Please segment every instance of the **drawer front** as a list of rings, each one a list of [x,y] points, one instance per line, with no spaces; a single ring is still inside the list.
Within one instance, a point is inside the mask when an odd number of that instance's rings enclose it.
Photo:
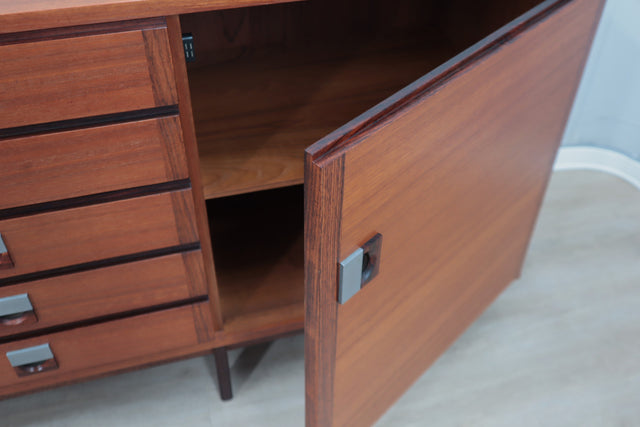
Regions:
[[[147,363],[167,352],[195,346],[208,340],[211,332],[211,318],[208,311],[208,303],[204,302],[79,328],[34,338],[6,343],[0,346],[0,395],[7,395],[31,389],[101,374],[114,370]]]
[[[42,271],[152,250],[197,242],[198,237],[194,222],[195,216],[192,196],[190,189],[52,212],[0,221],[0,234],[13,265],[0,270],[0,286],[4,278]]]
[[[0,105],[0,129],[136,110],[176,104],[177,98],[170,54],[166,27],[156,24],[148,28],[129,29],[125,31],[74,37],[71,30],[69,35],[59,34],[53,39],[37,40],[0,46],[0,91],[2,98]]]
[[[175,116],[170,117],[41,135],[4,140],[0,144],[0,209],[32,204],[188,178],[179,119]]]
[[[193,297],[204,296],[207,292],[201,251],[191,251],[61,276],[10,286],[0,287],[0,308],[7,307],[0,315],[0,337],[129,311],[188,299]]]

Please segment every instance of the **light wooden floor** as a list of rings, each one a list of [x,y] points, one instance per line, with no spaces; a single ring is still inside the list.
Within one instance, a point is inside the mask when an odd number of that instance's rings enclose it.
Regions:
[[[562,172],[554,174],[522,275],[378,423],[383,426],[640,426],[640,193],[623,181],[597,172]],[[302,426],[304,414],[303,338],[294,337],[266,345],[235,351],[232,355],[235,400],[222,404],[211,376],[212,362],[209,358],[198,358],[0,402],[0,426]]]

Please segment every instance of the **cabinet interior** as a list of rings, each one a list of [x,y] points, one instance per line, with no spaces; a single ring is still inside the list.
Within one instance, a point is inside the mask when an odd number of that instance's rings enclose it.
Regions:
[[[232,333],[241,333],[258,329],[267,325],[277,325],[288,324],[291,329],[301,329],[303,320],[304,279],[303,244],[303,189],[300,185],[207,200],[207,204],[217,280],[225,331]]]
[[[205,196],[209,213],[220,299],[226,331],[242,331],[260,327],[267,323],[289,322],[291,329],[303,327],[303,199],[302,192],[304,151],[306,147],[367,110],[534,6],[539,0],[496,1],[478,2],[467,0],[308,0],[299,2],[184,15],[181,19],[182,32],[193,34],[196,60],[187,65]]]

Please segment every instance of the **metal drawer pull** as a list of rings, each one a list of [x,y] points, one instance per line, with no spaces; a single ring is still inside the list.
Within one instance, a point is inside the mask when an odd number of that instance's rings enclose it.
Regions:
[[[1,298],[0,299],[0,331],[5,327],[23,325],[35,323],[38,321],[27,293]]]
[[[369,283],[379,272],[382,238],[382,234],[378,233],[376,235],[355,251],[339,264],[339,279],[338,300],[340,304],[343,304],[357,293],[361,289]]]
[[[26,376],[59,368],[52,351],[48,343],[45,344],[8,352],[7,351],[6,355],[11,365],[14,369],[18,376]]]
[[[13,261],[3,240],[2,235],[0,232],[0,269],[12,268],[14,265]]]

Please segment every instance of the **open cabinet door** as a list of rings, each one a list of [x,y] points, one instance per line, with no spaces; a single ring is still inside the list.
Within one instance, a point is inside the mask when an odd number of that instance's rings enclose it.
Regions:
[[[306,318],[305,323],[306,395],[306,427],[369,426],[427,369],[519,273],[604,0],[575,0],[571,1],[547,1],[306,150],[305,205]]]

